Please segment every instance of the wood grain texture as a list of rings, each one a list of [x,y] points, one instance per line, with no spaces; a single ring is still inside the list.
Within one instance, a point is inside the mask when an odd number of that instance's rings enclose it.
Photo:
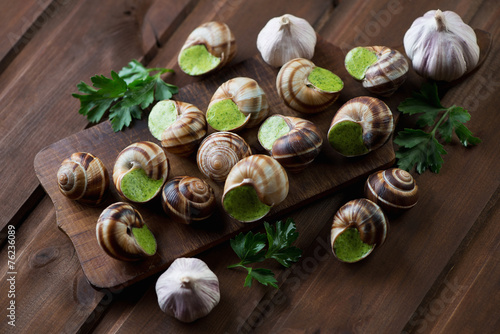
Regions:
[[[0,73],[8,64],[22,49],[33,37],[45,22],[48,22],[61,5],[59,1],[51,1],[53,0],[43,1],[31,0],[22,2],[12,0],[8,1],[4,1],[0,15],[0,32],[2,32],[2,37],[0,41]]]
[[[123,263],[110,258],[96,245],[95,224],[104,206],[92,208],[70,201],[59,192],[54,177],[61,162],[73,152],[89,152],[100,158],[107,167],[108,171],[112,173],[114,161],[122,149],[135,142],[143,140],[155,141],[147,128],[147,120],[142,120],[126,131],[115,133],[110,129],[109,123],[104,123],[64,139],[41,151],[35,159],[35,170],[43,186],[54,202],[59,226],[73,241],[84,270],[90,282],[98,288],[107,288],[131,284],[149,275],[166,268],[176,257],[193,255],[225,240],[235,233],[250,227],[235,221],[224,214],[220,202],[223,185],[210,182],[218,200],[218,210],[215,215],[195,227],[179,225],[169,220],[162,211],[159,199],[145,205],[135,205],[141,213],[158,240],[159,252],[152,258],[139,263]],[[363,177],[376,170],[394,164],[394,155],[391,144],[362,157],[353,159],[342,157],[328,145],[327,132],[334,113],[349,97],[359,94],[357,86],[346,88],[338,102],[323,112],[312,115],[301,115],[285,106],[275,89],[276,70],[268,66],[261,59],[254,57],[206,79],[205,81],[187,86],[181,89],[176,99],[193,104],[205,111],[212,95],[221,83],[238,76],[251,77],[257,81],[266,94],[271,114],[293,115],[306,118],[314,122],[321,131],[324,143],[320,154],[304,172],[297,174],[288,173],[290,189],[287,199],[271,211],[270,217],[287,212],[343,187],[357,179]],[[184,175],[206,178],[197,169],[195,153],[186,159],[169,154],[170,177]],[[331,44],[320,41],[313,60],[318,66],[340,68],[340,50]],[[265,153],[257,141],[257,127],[240,132],[255,153]],[[106,205],[121,200],[112,186],[112,197],[106,201]],[[340,72],[341,78],[347,78],[346,73]]]
[[[7,306],[7,292],[11,289],[10,284],[14,285],[15,297],[10,299],[15,301],[16,327],[9,326],[4,318],[0,323],[0,333],[64,333],[76,332],[95,310],[104,294],[93,289],[85,278],[71,241],[59,231],[55,223],[55,214],[53,210],[53,203],[46,197],[20,227],[15,230],[15,275],[9,274],[12,270],[8,268],[8,250],[5,246],[0,253],[1,258],[6,260],[0,264],[1,275],[0,288],[3,293],[1,304]],[[8,279],[14,276],[14,281]]]
[[[0,229],[10,222],[15,224],[14,217],[19,219],[27,209],[26,203],[38,185],[36,177],[30,164],[25,165],[23,161],[32,161],[36,153],[46,146],[69,135],[84,129],[88,124],[86,118],[78,114],[79,102],[70,95],[77,91],[76,84],[83,80],[88,83],[91,76],[98,74],[104,74],[108,76],[111,70],[117,71],[127,64],[132,58],[141,58],[143,54],[142,45],[138,31],[133,2],[124,0],[116,2],[91,1],[81,2],[68,2],[59,8],[50,19],[16,57],[0,76],[2,87],[0,97],[3,107],[0,111],[1,122],[0,127],[0,159],[5,165],[0,171],[2,183],[0,194],[5,199],[0,204]],[[176,6],[165,14],[163,29],[177,22],[178,17],[186,14],[180,6]]]

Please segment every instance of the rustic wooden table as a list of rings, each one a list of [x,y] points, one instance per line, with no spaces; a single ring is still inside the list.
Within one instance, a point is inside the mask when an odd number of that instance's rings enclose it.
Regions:
[[[498,128],[500,121],[500,59],[496,53],[500,48],[500,7],[497,0],[441,0],[259,1],[206,1],[202,0],[144,1],[4,0],[2,4],[0,34],[0,151],[1,273],[0,286],[1,332],[37,333],[108,332],[134,333],[147,332],[188,333],[421,333],[434,332],[457,333],[494,333],[500,326],[500,167]],[[177,53],[189,32],[203,22],[214,20],[226,22],[235,34],[239,48],[234,64],[256,55],[256,37],[260,29],[270,18],[288,13],[307,19],[322,38],[346,51],[356,45],[383,45],[401,47],[403,35],[413,21],[429,9],[454,10],[471,26],[490,32],[493,42],[490,53],[479,70],[463,82],[447,90],[442,100],[444,105],[456,104],[468,108],[473,118],[467,125],[484,142],[467,150],[455,140],[446,146],[445,163],[440,173],[413,174],[420,188],[420,200],[415,208],[391,221],[391,231],[386,244],[365,261],[348,266],[335,260],[329,248],[329,230],[334,213],[344,202],[362,195],[363,181],[356,182],[343,190],[290,213],[297,224],[300,236],[296,243],[303,251],[302,259],[288,270],[270,266],[277,273],[280,289],[255,285],[243,288],[244,272],[225,268],[236,261],[228,241],[198,254],[218,276],[221,287],[221,302],[208,316],[191,324],[183,324],[164,314],[158,306],[154,286],[159,273],[123,289],[95,290],[87,281],[70,239],[57,228],[54,205],[39,184],[33,166],[35,155],[46,146],[88,127],[86,119],[78,114],[78,101],[71,97],[79,81],[120,69],[132,59],[138,59],[148,66],[174,68],[177,73],[166,80],[181,87],[198,80],[181,74],[176,63]],[[15,255],[8,246],[9,234],[15,236]],[[398,129],[413,121],[403,116],[399,120]],[[404,85],[419,87],[414,79]]]

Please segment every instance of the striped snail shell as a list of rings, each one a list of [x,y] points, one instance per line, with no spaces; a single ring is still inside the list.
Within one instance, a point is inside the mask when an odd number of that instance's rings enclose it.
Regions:
[[[331,244],[334,255],[340,260],[344,262],[356,262],[365,258],[372,252],[374,248],[383,244],[387,235],[389,226],[387,218],[382,210],[378,205],[367,199],[356,199],[345,203],[336,213],[333,220],[331,231]],[[354,248],[357,240],[358,248],[361,239],[364,249],[358,249],[356,254],[345,255],[343,248],[348,247]],[[355,231],[355,236],[350,236],[342,241],[339,237],[344,233],[350,233]],[[353,244],[348,243],[353,242]]]
[[[404,55],[398,51],[384,46],[373,46],[364,48],[372,52],[376,55],[377,61],[368,67],[365,73],[364,77],[361,81],[364,88],[375,94],[386,97],[390,96],[406,81],[408,74],[409,64]],[[349,57],[349,52],[345,58]]]
[[[105,195],[109,186],[109,177],[108,172],[102,161],[90,153],[80,152],[76,152],[62,162],[58,170],[57,175],[58,187],[62,194],[72,200],[76,200],[89,205],[98,205],[105,199]]]
[[[117,202],[107,207],[99,216],[96,227],[96,235],[99,246],[110,256],[116,259],[124,261],[135,261],[156,254],[156,242],[154,237],[145,224],[141,214],[130,204],[123,202]],[[146,231],[142,238],[135,238],[135,229]],[[144,237],[146,234],[150,240]]]
[[[363,96],[352,99],[346,102],[337,112],[332,120],[328,134],[329,141],[331,145],[336,151],[345,156],[357,156],[366,154],[380,147],[385,143],[392,133],[394,129],[394,125],[392,113],[388,106],[382,101],[374,97]]]
[[[241,160],[232,168],[225,182],[222,199],[223,207],[230,216],[242,222],[250,222],[255,221],[265,216],[273,206],[280,204],[287,197],[289,189],[289,183],[287,174],[284,168],[273,158],[269,156],[257,154],[258,155],[252,155]],[[235,213],[228,210],[229,206],[226,206],[226,199],[232,196],[228,195],[236,189],[248,188],[249,186],[254,192],[259,202],[269,208],[263,209],[254,215],[246,217],[237,216]],[[240,201],[242,207],[250,208],[249,193],[245,192],[242,198],[237,198],[236,201]]]
[[[339,88],[332,90],[324,90],[313,84],[310,80],[310,75],[317,66],[310,60],[302,58],[297,58],[289,61],[282,66],[277,76],[276,82],[277,92],[287,106],[297,111],[304,113],[317,113],[323,111],[335,102],[339,96],[340,92],[343,88],[343,82],[337,77],[339,84]]]
[[[244,122],[240,125],[226,131],[237,131],[244,128],[256,127],[261,121],[267,117],[269,110],[268,100],[266,94],[256,81],[247,77],[236,77],[225,82],[218,88],[212,97],[207,109],[207,121],[216,131],[221,131],[210,123],[209,113],[211,109],[215,104],[226,100],[230,100],[235,103],[238,109],[245,117]]]
[[[207,132],[207,124],[205,118],[204,113],[195,106],[189,103],[170,100],[174,104],[177,115],[177,119],[161,133],[161,145],[169,152],[181,156],[187,156],[196,150],[199,144],[203,139]],[[158,103],[151,112],[152,114]]]
[[[181,64],[181,55],[184,50],[190,47],[198,45],[204,45],[210,54],[220,59],[219,63],[216,67],[209,71],[201,74],[206,74],[222,67],[231,61],[235,56],[237,49],[235,38],[228,26],[222,22],[213,21],[204,23],[191,32],[181,49],[178,62]],[[186,72],[181,65],[180,67],[182,71]]]
[[[167,214],[171,214],[174,219],[185,224],[189,224],[206,219],[212,215],[216,207],[216,202],[214,192],[210,185],[200,178],[187,176],[177,176],[166,183],[162,191],[162,205],[164,210]]]
[[[135,202],[147,202],[156,196],[160,191],[168,176],[170,167],[168,160],[162,147],[152,142],[146,141],[142,141],[131,144],[120,152],[116,160],[113,171],[113,182],[120,196],[128,200]],[[147,178],[135,183],[136,189],[135,194],[138,198],[131,196],[127,189],[123,189],[123,182],[128,174],[138,170],[142,170]],[[147,190],[141,187],[148,182],[141,182],[150,180],[156,181],[154,187],[158,188],[152,193],[145,194]]]
[[[216,182],[224,182],[232,167],[240,160],[252,154],[250,147],[243,138],[236,134],[231,132],[215,132],[205,138],[199,147],[197,154],[197,165],[201,172],[207,177]]]
[[[268,118],[268,120],[272,117],[279,117],[285,122],[290,131],[276,139],[268,151],[270,155],[289,171],[294,172],[299,172],[306,168],[316,157],[320,152],[323,141],[319,130],[315,124],[308,120],[296,117],[279,115],[277,114]],[[261,126],[259,130],[259,135],[266,124],[267,120]],[[258,135],[260,144],[264,147],[260,137]]]
[[[369,176],[365,184],[365,196],[372,201],[376,203],[387,213],[400,213],[415,206],[418,200],[418,187],[414,179],[410,173],[404,170],[397,168],[393,168],[376,172]]]

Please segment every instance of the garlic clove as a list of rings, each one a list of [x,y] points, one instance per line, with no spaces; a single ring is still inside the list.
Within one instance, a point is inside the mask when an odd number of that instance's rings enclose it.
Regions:
[[[265,62],[272,66],[278,67],[295,58],[303,58],[310,59],[314,56],[314,51],[317,39],[315,29],[304,19],[290,14],[286,14],[280,17],[276,17],[269,20],[259,33],[257,39],[257,47],[260,52],[262,57]]]
[[[459,78],[466,73],[474,69],[478,63],[480,52],[475,32],[472,28],[462,21],[459,15],[451,11],[447,11],[443,12],[438,9],[429,11],[414,21],[404,36],[404,47],[408,56],[412,61],[413,68],[419,75],[433,80],[450,82]]]
[[[219,303],[220,299],[219,281],[217,277],[202,260],[195,258],[177,258],[170,266],[158,279],[155,286],[159,305],[162,311],[170,315],[183,322],[191,322],[197,319],[205,316]]]

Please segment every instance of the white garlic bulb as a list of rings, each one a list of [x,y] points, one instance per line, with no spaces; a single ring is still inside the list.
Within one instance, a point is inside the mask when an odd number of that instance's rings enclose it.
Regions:
[[[416,19],[404,36],[404,47],[408,57],[412,60],[414,70],[423,77],[435,80],[449,82],[459,78],[466,73],[474,69],[478,62],[480,52],[475,33],[473,29],[462,21],[459,15],[451,11],[447,11],[443,12],[438,9],[429,11],[422,16]]]
[[[312,59],[317,39],[315,30],[306,20],[289,14],[286,14],[280,17],[271,18],[259,33],[257,39],[257,47],[260,52],[263,59],[268,65],[279,67],[291,60],[297,58],[301,58]]]
[[[195,258],[177,258],[171,265],[159,278],[156,284],[156,291],[159,305],[162,311],[174,317],[183,322],[191,322],[197,319],[205,316],[219,303],[220,299],[219,282],[217,277],[202,260]]]

